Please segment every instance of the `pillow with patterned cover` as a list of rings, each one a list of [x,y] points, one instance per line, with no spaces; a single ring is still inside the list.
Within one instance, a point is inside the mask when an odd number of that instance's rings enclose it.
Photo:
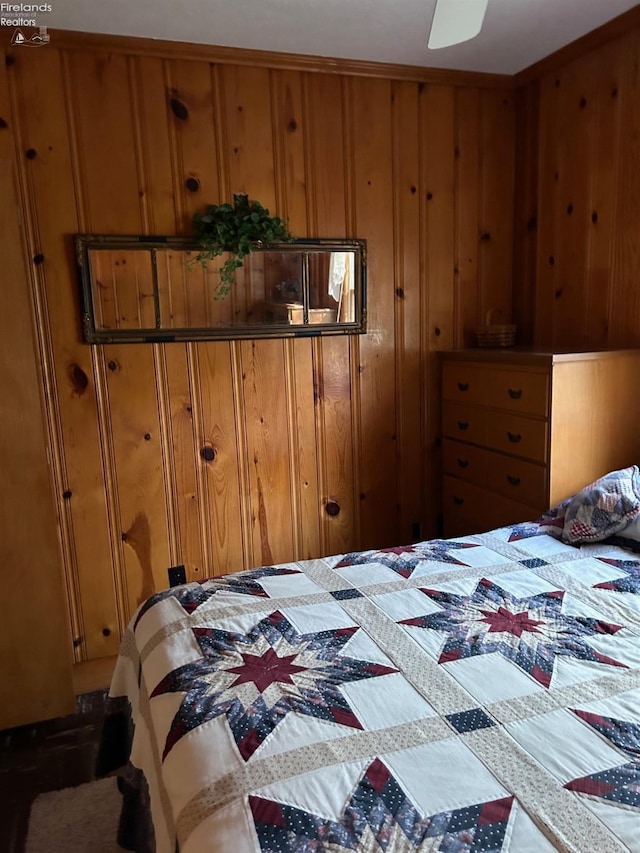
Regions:
[[[640,469],[635,465],[627,468],[611,472],[586,487],[573,497],[566,508],[562,537],[563,541],[573,544],[599,542],[621,531],[640,515]]]

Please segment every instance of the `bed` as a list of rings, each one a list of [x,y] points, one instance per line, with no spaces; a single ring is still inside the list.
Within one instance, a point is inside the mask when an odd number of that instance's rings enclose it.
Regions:
[[[475,535],[267,567],[170,589],[154,595],[138,609],[125,635],[110,692],[113,712],[104,731],[103,769],[127,756],[130,762],[121,782],[126,805],[145,800],[153,821],[134,845],[164,853],[285,853],[306,851],[512,851],[516,853],[640,851],[640,516],[640,502],[625,499],[638,485],[638,468],[610,474],[539,519]],[[131,725],[121,725],[125,709]]]

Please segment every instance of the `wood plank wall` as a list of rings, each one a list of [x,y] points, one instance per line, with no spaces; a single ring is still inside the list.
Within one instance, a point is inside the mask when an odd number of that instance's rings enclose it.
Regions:
[[[640,251],[640,31],[636,28],[576,58],[550,70],[517,90],[517,163],[514,265],[514,313],[524,341],[538,345],[569,348],[636,347],[640,344],[640,289],[638,282]]]
[[[33,278],[54,485],[77,661],[116,654],[120,633],[133,609],[148,593],[167,587],[167,567],[184,563],[189,580],[260,565],[364,548],[390,546],[436,535],[439,512],[439,420],[437,351],[471,342],[474,327],[493,308],[511,315],[515,109],[511,86],[426,82],[263,66],[150,53],[123,39],[117,52],[92,41],[87,48],[8,49],[9,125],[20,161],[21,202]],[[369,331],[365,336],[208,343],[88,346],[82,341],[72,235],[77,232],[189,234],[193,212],[242,190],[285,218],[296,236],[358,236],[369,241]],[[340,507],[337,516],[326,512],[328,502]]]

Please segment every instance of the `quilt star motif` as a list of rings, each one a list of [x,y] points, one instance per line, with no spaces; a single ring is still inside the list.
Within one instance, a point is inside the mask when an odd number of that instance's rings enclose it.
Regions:
[[[640,810],[640,724],[630,722],[573,709],[573,712],[610,741],[630,760],[615,767],[573,780],[564,786],[570,790],[611,801]]]
[[[160,601],[169,598],[174,598],[184,608],[187,613],[191,613],[217,593],[224,590],[238,594],[269,598],[264,588],[259,584],[259,580],[266,577],[301,574],[299,570],[274,567],[264,567],[237,575],[232,575],[221,578],[207,579],[192,584],[182,585],[165,590],[151,596],[140,609],[136,618],[135,625],[137,625],[144,613]]]
[[[438,612],[403,620],[399,624],[435,630],[445,634],[445,641],[438,662],[444,663],[478,655],[499,652],[546,687],[550,686],[556,658],[561,656],[597,662],[626,668],[625,664],[598,652],[588,644],[589,637],[616,633],[622,626],[591,618],[562,614],[563,591],[552,591],[522,598],[517,598],[488,579],[482,578],[470,596],[424,588],[420,590],[441,608]]]
[[[404,578],[409,578],[418,564],[425,561],[435,561],[460,566],[467,566],[451,552],[478,547],[475,543],[463,543],[441,540],[432,540],[413,545],[390,548],[374,551],[369,551],[346,554],[333,568],[338,569],[354,565],[361,565],[374,562],[381,564],[392,570]]]
[[[261,849],[265,853],[297,853],[301,851],[328,851],[339,853],[356,850],[365,853],[413,853],[418,850],[478,853],[501,850],[513,802],[511,797],[426,816],[420,814],[385,764],[377,757],[368,767],[338,821],[332,821],[291,806],[250,795],[249,803]]]
[[[609,558],[599,558],[601,562],[619,568],[624,572],[623,576],[617,579],[597,584],[594,588],[605,589],[619,592],[640,593],[640,563],[635,560],[624,560]]]
[[[204,626],[191,629],[203,655],[199,660],[179,667],[162,679],[151,694],[151,698],[169,693],[185,693],[184,697],[167,734],[163,760],[179,740],[191,730],[216,717],[225,715],[241,755],[246,761],[290,711],[355,728],[363,727],[339,688],[342,684],[397,672],[396,669],[342,654],[343,647],[360,628],[349,627],[300,635],[279,610],[262,619],[247,635]]]

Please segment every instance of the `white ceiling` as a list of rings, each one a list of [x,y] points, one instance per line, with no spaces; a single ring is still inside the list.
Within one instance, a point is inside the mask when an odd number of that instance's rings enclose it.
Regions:
[[[205,44],[443,68],[514,74],[638,4],[635,0],[490,0],[481,34],[467,43],[432,51],[426,45],[436,0],[80,0],[52,0],[52,12],[39,14],[37,25],[69,30],[135,36]]]

